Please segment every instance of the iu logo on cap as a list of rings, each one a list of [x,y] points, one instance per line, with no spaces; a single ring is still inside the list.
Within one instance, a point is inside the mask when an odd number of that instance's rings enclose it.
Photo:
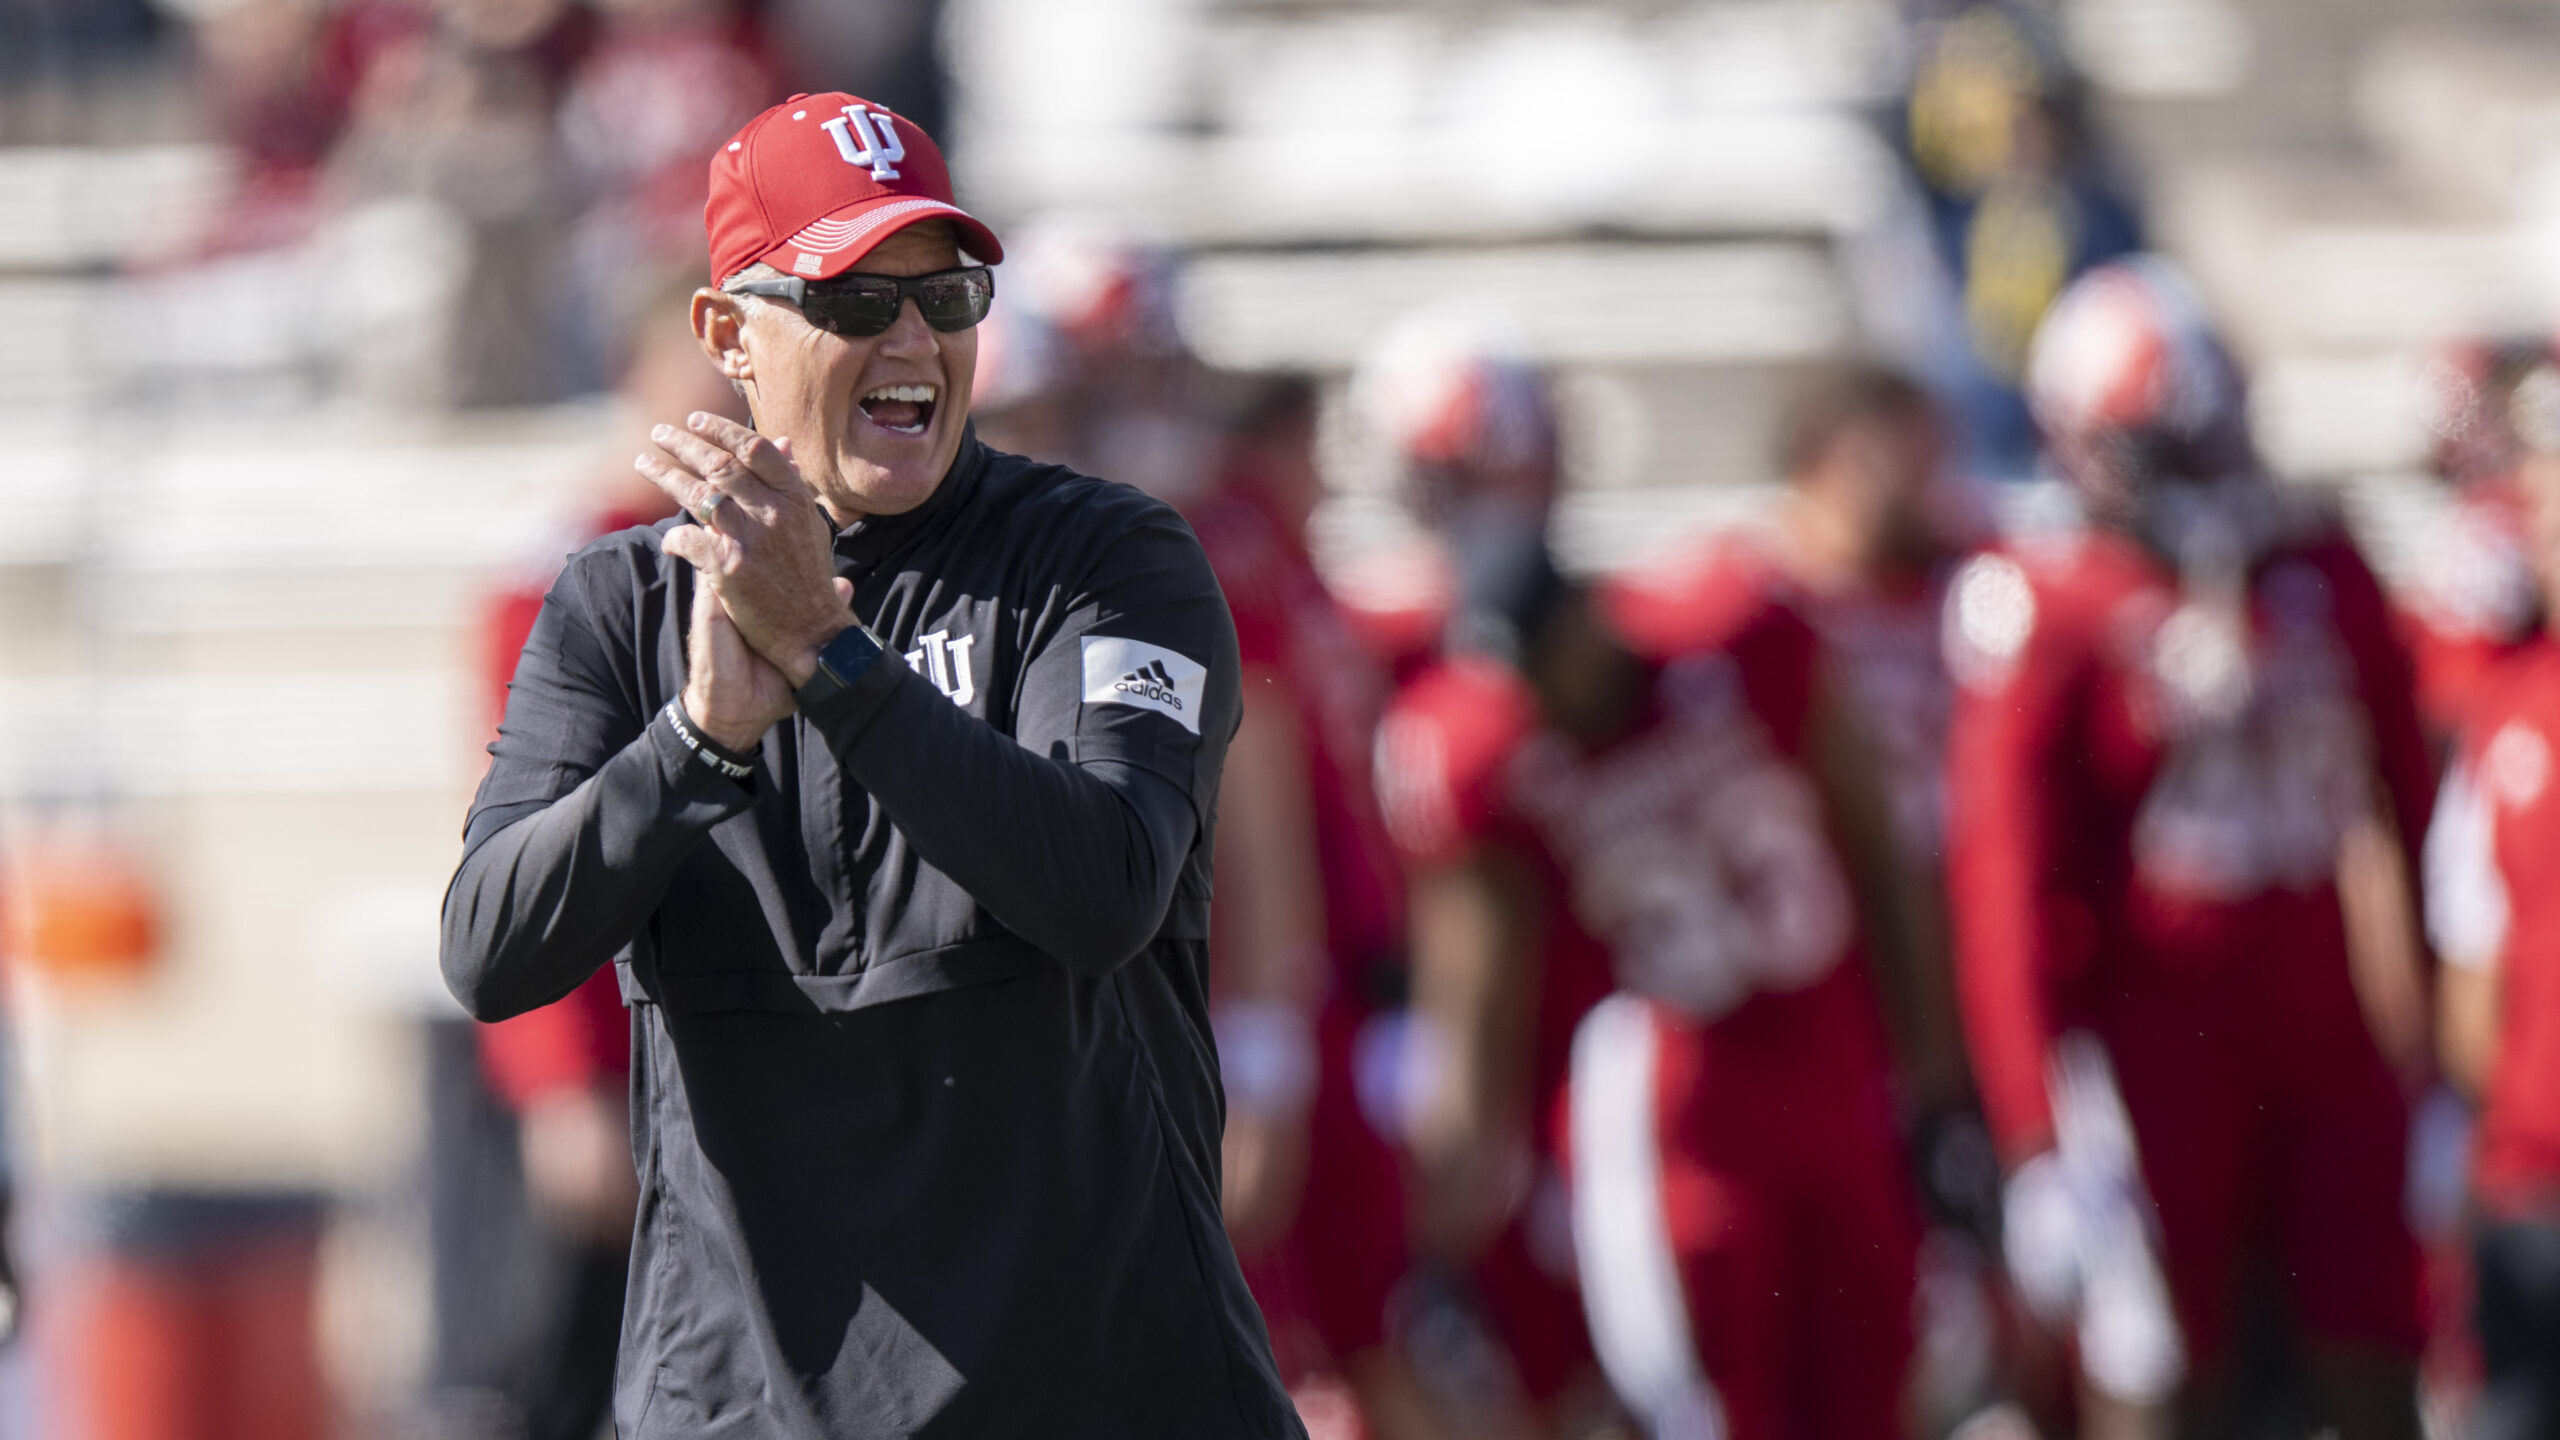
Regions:
[[[875,115],[862,105],[847,105],[840,116],[823,122],[822,128],[831,135],[845,163],[870,167],[875,182],[900,178],[894,163],[906,157],[905,147],[896,132],[894,117],[885,112]]]

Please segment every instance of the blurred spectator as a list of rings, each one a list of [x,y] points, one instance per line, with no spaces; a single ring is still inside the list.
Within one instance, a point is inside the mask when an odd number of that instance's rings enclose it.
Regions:
[[[2341,1436],[2415,1436],[2413,1361],[2421,1337],[2416,1250],[2402,1212],[2408,1085],[2426,1059],[2410,861],[2433,790],[2407,666],[2376,583],[2335,522],[2276,490],[2258,466],[2233,365],[2190,292],[2164,262],[2147,258],[2094,270],[2063,296],[2037,337],[2029,372],[2037,419],[2088,518],[2085,530],[1972,560],[1954,584],[1951,662],[1963,687],[1950,737],[1951,875],[1965,1017],[1988,1112],[2007,1164],[2006,1249],[2017,1288],[2040,1318],[2075,1335],[2089,1424],[2144,1414],[2217,1434],[2235,1422],[2235,1333],[2259,1283],[2279,1284],[2313,1407]]]
[[[764,11],[779,40],[778,53],[789,57],[791,87],[815,92],[837,90],[868,97],[933,134],[942,134],[949,115],[949,74],[940,57],[944,0],[769,0]]]
[[[703,210],[709,193],[705,157],[763,108],[781,98],[781,89],[745,12],[732,0],[604,0],[597,38],[572,75],[558,122],[566,154],[587,198],[570,243],[569,288],[578,298],[566,317],[593,373],[603,374],[598,343],[624,330],[635,306],[655,297],[659,276],[698,268],[704,243]]]
[[[2560,359],[2547,339],[2514,338],[2449,346],[2426,369],[2420,397],[2432,440],[2429,459],[2432,474],[2452,491],[2450,514],[2435,542],[2421,548],[2417,573],[2405,588],[2405,629],[2416,664],[2420,709],[2436,736],[2449,737],[2463,728],[2469,708],[2493,682],[2499,665],[2535,635],[2542,615],[2517,477],[2530,445],[2560,448]]]
[[[146,0],[0,0],[0,143],[66,144],[83,140],[84,109],[116,93],[113,81],[130,79],[142,72],[136,64],[158,43],[163,31],[162,17]]]
[[[2551,870],[2560,851],[2552,794],[2552,737],[2560,734],[2560,650],[2546,626],[2518,642],[2471,702],[2426,843],[2428,926],[2444,965],[2439,977],[2439,1037],[2445,1072],[2482,1107],[2471,1177],[2474,1319],[2484,1376],[2467,1433],[2475,1440],[2520,1440],[2560,1433],[2560,929],[2560,889]],[[2523,534],[2540,597],[2560,593],[2560,439],[2530,426],[2511,474],[2526,523]]]
[[[442,375],[423,377],[446,402],[461,406],[524,404],[584,391],[563,314],[573,290],[560,284],[574,191],[556,132],[554,111],[591,38],[590,14],[559,0],[440,0],[430,25],[382,50],[362,76],[353,96],[350,128],[331,165],[349,203],[396,198],[425,202],[457,224],[462,244],[450,275],[393,277],[439,290],[452,310],[452,327]]]
[[[1950,311],[1916,360],[1952,400],[1971,468],[2000,479],[2024,476],[2035,461],[2035,431],[2020,389],[2030,339],[2051,301],[2086,268],[2140,248],[2140,221],[2108,174],[2091,136],[2082,94],[2041,7],[1995,1],[1912,0],[1908,16],[1910,70],[1901,108],[1890,128],[1921,195],[1921,216],[1936,263],[1935,283]]]
[[[200,83],[213,134],[228,145],[240,170],[233,192],[197,245],[204,256],[268,250],[309,240],[323,217],[321,178],[326,161],[345,130],[357,88],[386,49],[416,42],[430,22],[426,12],[395,0],[359,0],[334,8],[319,0],[233,0],[209,6],[197,18],[194,35]]]
[[[433,1398],[448,1426],[533,1440],[590,1440],[607,1418],[619,1339],[632,1225],[638,1196],[627,1109],[631,1033],[614,967],[605,967],[560,1002],[477,1031],[477,1054],[446,1039],[435,1049],[438,1206],[438,1353]],[[743,419],[743,401],[702,354],[686,320],[693,283],[667,279],[633,311],[636,321],[622,339],[616,460],[640,447],[655,416],[706,411]],[[528,633],[565,558],[597,535],[654,522],[672,511],[662,493],[622,462],[599,465],[588,509],[573,518],[489,599],[482,623],[490,722],[494,727]]]
[[[1388,1332],[1388,1297],[1407,1272],[1406,1209],[1392,1116],[1364,1112],[1355,1061],[1396,1024],[1405,988],[1400,879],[1369,788],[1370,752],[1387,682],[1352,637],[1305,549],[1304,528],[1323,491],[1314,456],[1318,401],[1312,381],[1289,375],[1235,384],[1226,420],[1219,482],[1186,510],[1232,608],[1244,672],[1245,719],[1229,750],[1220,797],[1213,945],[1215,1021],[1227,1094],[1223,1204],[1229,1230],[1273,1336],[1275,1354],[1313,1434],[1327,1436],[1318,1389],[1347,1381],[1372,1435],[1384,1440],[1439,1434],[1437,1419]]]

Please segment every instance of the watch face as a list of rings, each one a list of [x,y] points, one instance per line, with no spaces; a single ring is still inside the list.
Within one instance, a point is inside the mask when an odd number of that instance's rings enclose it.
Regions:
[[[821,649],[810,678],[796,691],[796,697],[804,706],[824,700],[848,688],[870,668],[885,651],[858,623],[846,629]]]

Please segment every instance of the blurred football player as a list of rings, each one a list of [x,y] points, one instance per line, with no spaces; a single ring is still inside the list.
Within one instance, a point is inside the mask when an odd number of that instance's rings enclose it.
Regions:
[[[1574,1284],[1571,1225],[1562,1178],[1553,1163],[1556,1118],[1575,1024],[1609,989],[1605,955],[1594,943],[1559,943],[1527,907],[1523,867],[1478,845],[1485,807],[1460,815],[1451,788],[1497,770],[1550,706],[1589,725],[1629,687],[1634,661],[1600,635],[1585,595],[1563,581],[1547,548],[1546,529],[1558,482],[1556,420],[1543,379],[1473,318],[1450,315],[1404,321],[1367,357],[1352,381],[1355,407],[1399,463],[1404,502],[1441,541],[1451,593],[1441,621],[1446,662],[1427,661],[1390,708],[1376,747],[1378,797],[1391,835],[1406,862],[1414,1021],[1401,1049],[1399,1117],[1414,1166],[1416,1240],[1424,1273],[1400,1300],[1400,1322],[1427,1378],[1475,1434],[1522,1436],[1569,1433],[1607,1403]],[[1540,671],[1553,694],[1529,688]]]
[[[1068,463],[1181,502],[1217,470],[1212,380],[1184,341],[1176,316],[1177,253],[1143,239],[1105,216],[1070,212],[1046,215],[1026,225],[1012,245],[996,375],[996,432],[1024,454]]]
[[[1677,653],[1695,616],[1712,617],[1735,589],[1769,588],[1813,625],[1855,706],[1888,791],[1903,862],[1918,875],[1925,934],[1941,934],[1945,730],[1955,688],[1942,649],[1945,590],[1968,544],[1985,530],[1979,492],[1949,467],[1950,436],[1940,409],[1914,379],[1888,365],[1854,359],[1819,365],[1797,383],[1779,418],[1774,459],[1788,486],[1769,526],[1736,527],[1619,593],[1622,631],[1658,653]],[[1943,962],[1910,972],[1917,989],[1886,996],[1905,1059],[1897,1094],[1914,1148],[1915,1171],[1933,1221],[1924,1251],[1921,1359],[1915,1381],[1923,1411],[1942,1430],[1992,1404],[2001,1390],[1997,1285],[1997,1168],[1970,1089]]]
[[[2410,874],[2432,787],[2408,672],[2376,582],[2336,524],[2279,492],[2257,464],[2235,368],[2184,282],[2164,262],[2143,258],[2097,269],[2066,292],[2036,339],[2029,388],[2052,461],[2072,484],[2088,523],[2074,532],[1969,561],[1951,596],[1950,658],[1962,686],[1950,740],[1951,880],[1962,1004],[1986,1107],[2007,1165],[2005,1243],[2014,1281],[2033,1310],[2074,1336],[2093,1426],[2220,1434],[2232,1427],[2234,1330],[2249,1282],[2272,1277],[2301,1338],[2310,1398],[2341,1437],[2416,1435],[2412,1361],[2421,1337],[2416,1250],[2402,1215],[2407,1078],[2424,1062],[2423,986]]]
[[[1411,475],[1410,500],[1449,548],[1458,597],[1444,660],[1405,689],[1380,735],[1380,777],[1390,827],[1412,865],[1417,1009],[1439,1054],[1413,1128],[1433,1244],[1474,1259],[1478,1283],[1548,1424],[1564,1424],[1577,1338],[1561,1325],[1576,1280],[1592,1343],[1616,1396],[1657,1436],[1882,1436],[1900,1432],[1919,1218],[1895,1124],[1892,1048],[1869,963],[1902,980],[1915,966],[1917,904],[1881,785],[1808,625],[1756,571],[1674,579],[1679,595],[1596,593],[1560,578],[1545,543],[1557,479],[1554,418],[1536,372],[1492,348],[1422,327],[1392,339],[1362,378]],[[1679,620],[1641,648],[1617,614]],[[1570,1172],[1570,1210],[1558,1205],[1559,1168]]]
[[[2482,1107],[2470,1174],[2474,1316],[2484,1380],[2467,1433],[2477,1440],[2522,1440],[2560,1433],[2560,870],[2560,806],[2553,803],[2553,742],[2560,734],[2560,646],[2545,628],[2517,646],[2468,714],[2428,837],[2425,856],[2428,927],[2444,963],[2439,976],[2439,1048],[2448,1076]],[[2536,444],[2515,471],[2540,595],[2560,595],[2560,447]]]
[[[2431,436],[2430,470],[2452,493],[2443,524],[2416,550],[2414,571],[2402,597],[2404,632],[2415,662],[2421,711],[2434,735],[2449,737],[2464,727],[2468,708],[2490,684],[2498,664],[2535,636],[2542,602],[2532,569],[2516,472],[2532,443],[2560,448],[2560,358],[2546,339],[2512,339],[2452,345],[2426,368],[2419,398]]]
[[[1371,1433],[1389,1439],[1435,1433],[1429,1405],[1387,1333],[1388,1298],[1407,1270],[1406,1202],[1395,1141],[1361,1107],[1353,1060],[1364,1034],[1390,1023],[1405,991],[1401,878],[1370,790],[1370,753],[1389,682],[1353,638],[1306,550],[1305,527],[1323,491],[1314,459],[1319,393],[1303,376],[1241,381],[1227,408],[1219,482],[1186,510],[1228,599],[1244,667],[1244,716],[1221,788],[1212,933],[1214,1016],[1227,1098],[1223,1195],[1226,1224],[1273,1335],[1275,1353],[1313,1434],[1326,1435],[1323,1388],[1347,1381]]]

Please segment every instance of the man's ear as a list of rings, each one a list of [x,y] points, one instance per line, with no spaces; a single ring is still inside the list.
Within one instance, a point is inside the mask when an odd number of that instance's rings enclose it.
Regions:
[[[752,379],[752,368],[743,341],[745,316],[738,298],[708,287],[694,291],[690,307],[691,326],[703,351],[724,377],[734,382]]]

